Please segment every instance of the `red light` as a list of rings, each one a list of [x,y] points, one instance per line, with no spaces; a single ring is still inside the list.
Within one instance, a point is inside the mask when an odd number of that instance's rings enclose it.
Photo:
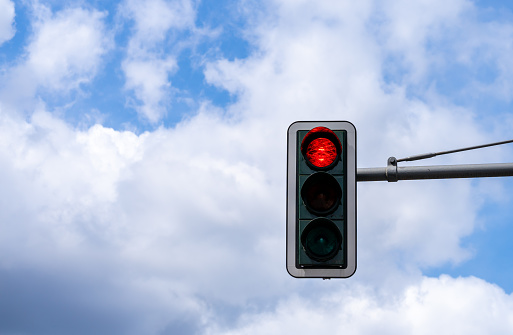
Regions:
[[[335,163],[341,153],[341,144],[339,139],[333,131],[325,127],[315,127],[306,134],[303,139],[301,145],[301,151],[307,162],[310,168],[322,170],[331,168]]]
[[[331,140],[324,138],[317,138],[310,142],[306,150],[306,157],[311,164],[317,167],[325,167],[330,165],[334,162],[337,157],[337,149],[335,145]]]

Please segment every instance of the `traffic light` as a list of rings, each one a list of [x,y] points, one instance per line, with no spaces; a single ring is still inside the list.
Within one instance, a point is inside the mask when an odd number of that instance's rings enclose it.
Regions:
[[[328,122],[316,121],[309,122],[301,121],[292,124],[288,130],[287,192],[287,243],[286,248],[287,270],[292,277],[349,278],[356,270],[356,128],[348,121],[332,121]]]

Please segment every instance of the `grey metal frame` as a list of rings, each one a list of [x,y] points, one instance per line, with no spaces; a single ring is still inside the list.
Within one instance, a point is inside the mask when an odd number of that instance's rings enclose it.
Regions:
[[[287,134],[287,196],[286,225],[287,229],[286,234],[286,257],[287,271],[291,276],[299,278],[347,278],[354,274],[356,270],[356,161],[356,129],[353,124],[347,121],[298,121],[290,125]],[[348,252],[347,257],[348,266],[344,269],[319,269],[311,268],[297,269],[295,263],[296,215],[295,211],[297,200],[296,170],[297,144],[296,142],[297,132],[301,130],[310,130],[318,126],[322,126],[330,128],[332,130],[345,130],[347,134],[347,214],[347,239],[348,243],[347,248]]]

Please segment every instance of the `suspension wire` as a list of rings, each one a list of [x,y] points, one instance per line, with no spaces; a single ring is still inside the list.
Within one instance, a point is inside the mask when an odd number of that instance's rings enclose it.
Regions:
[[[488,147],[504,144],[511,143],[513,142],[513,140],[507,140],[505,141],[497,142],[481,145],[452,150],[439,152],[422,154],[418,155],[410,156],[405,158],[397,159],[397,162],[406,161],[412,161],[424,159],[447,154],[459,152]]]

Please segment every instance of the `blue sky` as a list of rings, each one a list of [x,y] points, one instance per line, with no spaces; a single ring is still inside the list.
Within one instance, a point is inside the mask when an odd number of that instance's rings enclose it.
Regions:
[[[297,120],[349,120],[358,128],[358,167],[385,166],[387,158],[451,149],[513,138],[513,5],[498,1],[375,1],[191,1],[66,1],[0,0],[0,299],[0,334],[269,334],[327,332],[359,334],[510,333],[513,310],[511,257],[513,181],[508,178],[462,180],[358,183],[358,267],[355,276],[344,280],[301,280],[290,277],[285,268],[286,128]],[[408,165],[513,162],[513,147],[509,145],[433,158]]]

